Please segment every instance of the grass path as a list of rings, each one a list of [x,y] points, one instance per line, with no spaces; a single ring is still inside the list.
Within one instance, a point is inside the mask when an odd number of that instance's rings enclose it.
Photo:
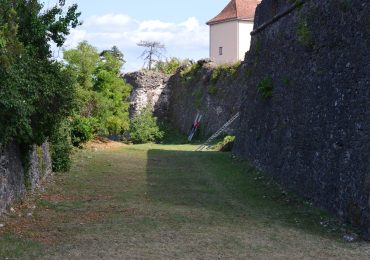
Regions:
[[[0,221],[7,224],[0,231],[0,259],[191,259],[369,259],[370,245],[365,243],[348,244],[341,241],[342,227],[336,225],[329,215],[292,196],[281,192],[277,187],[267,184],[261,175],[246,164],[232,159],[230,154],[213,152],[201,153],[191,152],[192,146],[142,145],[104,151],[82,151],[76,155],[74,166],[70,173],[56,176],[46,190],[21,204],[14,214]]]

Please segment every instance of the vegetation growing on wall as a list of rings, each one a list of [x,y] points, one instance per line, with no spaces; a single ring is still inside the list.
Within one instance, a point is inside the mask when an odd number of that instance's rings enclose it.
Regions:
[[[271,98],[273,93],[273,82],[272,78],[268,77],[270,78],[266,78],[262,80],[261,80],[257,86],[258,93],[261,94],[262,97],[266,99]]]
[[[212,71],[211,78],[211,83],[214,84],[215,84],[223,77],[229,80],[230,81],[236,80],[237,76],[238,76],[238,72],[241,62],[235,62],[237,63],[229,64],[225,64],[219,65]]]
[[[214,95],[218,93],[220,84],[225,83],[229,84],[236,80],[239,74],[241,62],[237,62],[232,64],[224,64],[218,65],[214,67],[207,67],[203,68],[202,62],[198,62],[184,67],[179,73],[179,82],[182,86],[187,87],[193,87],[194,89],[192,95],[194,98],[194,105],[197,109],[201,108],[203,95],[207,93],[210,95]],[[202,75],[199,73],[202,69],[203,71]]]
[[[309,30],[308,21],[306,20],[302,20],[298,25],[297,31],[298,41],[299,43],[305,47],[309,48],[313,48],[314,44],[314,40],[313,35],[310,29]]]
[[[155,69],[163,73],[168,75],[172,75],[176,73],[177,69],[181,66],[183,66],[189,64],[189,60],[182,60],[178,58],[173,57],[169,59],[167,59],[164,61],[158,61],[155,65]]]
[[[200,65],[197,63],[192,63],[194,64],[189,64],[185,66],[185,67],[180,73],[180,78],[179,80],[181,85],[182,85],[185,87],[189,85],[196,77],[201,69],[201,65]]]
[[[203,94],[201,89],[196,89],[192,94],[195,100],[195,107],[198,109],[200,109],[201,105],[202,98]]]
[[[209,85],[207,90],[210,95],[212,95],[217,94],[218,90],[218,87],[215,85]]]

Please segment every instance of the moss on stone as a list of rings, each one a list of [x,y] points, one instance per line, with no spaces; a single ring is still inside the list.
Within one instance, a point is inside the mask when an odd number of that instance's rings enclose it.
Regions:
[[[298,41],[299,43],[305,47],[309,48],[313,48],[314,44],[314,40],[313,35],[310,29],[309,30],[308,22],[305,20],[300,22],[297,29]]]
[[[273,91],[273,82],[272,78],[268,77],[260,81],[258,85],[257,86],[258,93],[260,93],[263,98],[267,99],[272,97]]]

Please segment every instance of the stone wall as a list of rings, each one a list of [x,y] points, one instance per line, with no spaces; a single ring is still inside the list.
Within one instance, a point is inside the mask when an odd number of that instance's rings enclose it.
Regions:
[[[190,66],[182,66],[175,75],[167,76],[159,72],[145,70],[124,75],[124,80],[133,86],[133,88],[130,98],[130,116],[131,118],[144,108],[149,106],[158,118],[168,122],[184,134],[188,134],[192,124],[198,112],[202,115],[200,134],[205,138],[213,134],[221,127],[235,114],[239,111],[241,96],[243,85],[241,82],[244,75],[235,74],[235,78],[231,78],[227,72],[221,70],[218,82],[211,82],[211,76],[213,71],[217,68],[216,64],[207,60],[202,60]],[[235,134],[235,123],[230,126],[227,132],[229,134]],[[191,68],[194,74],[186,76],[182,76],[184,71]]]
[[[23,197],[27,190],[32,191],[38,188],[42,180],[44,180],[52,174],[52,168],[49,150],[49,145],[46,143],[41,146],[32,146],[28,155],[26,155],[26,160],[20,151],[20,147],[15,143],[10,144],[5,146],[0,144],[0,215],[6,212],[11,204],[16,200]]]
[[[0,214],[4,213],[9,205],[18,198],[22,197],[25,192],[25,184],[24,171],[20,154],[19,149],[17,145],[13,143],[6,146],[0,145]]]
[[[222,69],[218,82],[212,82],[211,77],[213,71],[217,68],[215,63],[204,60],[198,62],[198,69],[196,74],[189,77],[185,77],[186,82],[180,77],[183,70],[179,70],[175,75],[171,77],[169,83],[171,91],[169,107],[169,113],[168,117],[172,125],[183,133],[187,135],[198,112],[203,116],[201,122],[201,136],[208,137],[216,132],[220,128],[234,115],[239,111],[240,103],[242,98],[241,94],[243,90],[243,77],[238,70],[234,77]],[[235,132],[235,124],[234,122],[226,132],[231,135]]]
[[[136,72],[130,73],[124,75],[124,80],[128,83],[133,87],[129,100],[130,100],[130,118],[132,118],[137,114],[143,109],[149,106],[156,116],[162,118],[166,118],[167,114],[168,105],[169,99],[169,89],[167,86],[169,76],[162,73],[155,71],[144,70]]]
[[[317,205],[332,211],[343,219],[363,228],[365,238],[370,239],[370,76],[370,2],[360,0],[330,0],[326,1],[311,0],[275,22],[253,36],[251,50],[247,53],[244,68],[248,76],[245,90],[234,153],[251,161],[254,165],[273,176],[285,187],[310,199]],[[288,6],[287,1],[264,0],[257,9],[255,29]],[[272,87],[272,96],[268,97],[268,89]],[[263,98],[261,94],[267,94],[267,98]]]

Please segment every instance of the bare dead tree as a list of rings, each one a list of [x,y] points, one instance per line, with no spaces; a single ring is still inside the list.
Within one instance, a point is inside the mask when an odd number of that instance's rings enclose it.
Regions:
[[[136,44],[141,47],[144,47],[145,49],[141,55],[140,57],[144,59],[145,62],[144,65],[148,64],[148,69],[151,70],[154,63],[160,59],[164,50],[165,50],[165,45],[159,42],[155,41],[140,41],[140,42]]]

